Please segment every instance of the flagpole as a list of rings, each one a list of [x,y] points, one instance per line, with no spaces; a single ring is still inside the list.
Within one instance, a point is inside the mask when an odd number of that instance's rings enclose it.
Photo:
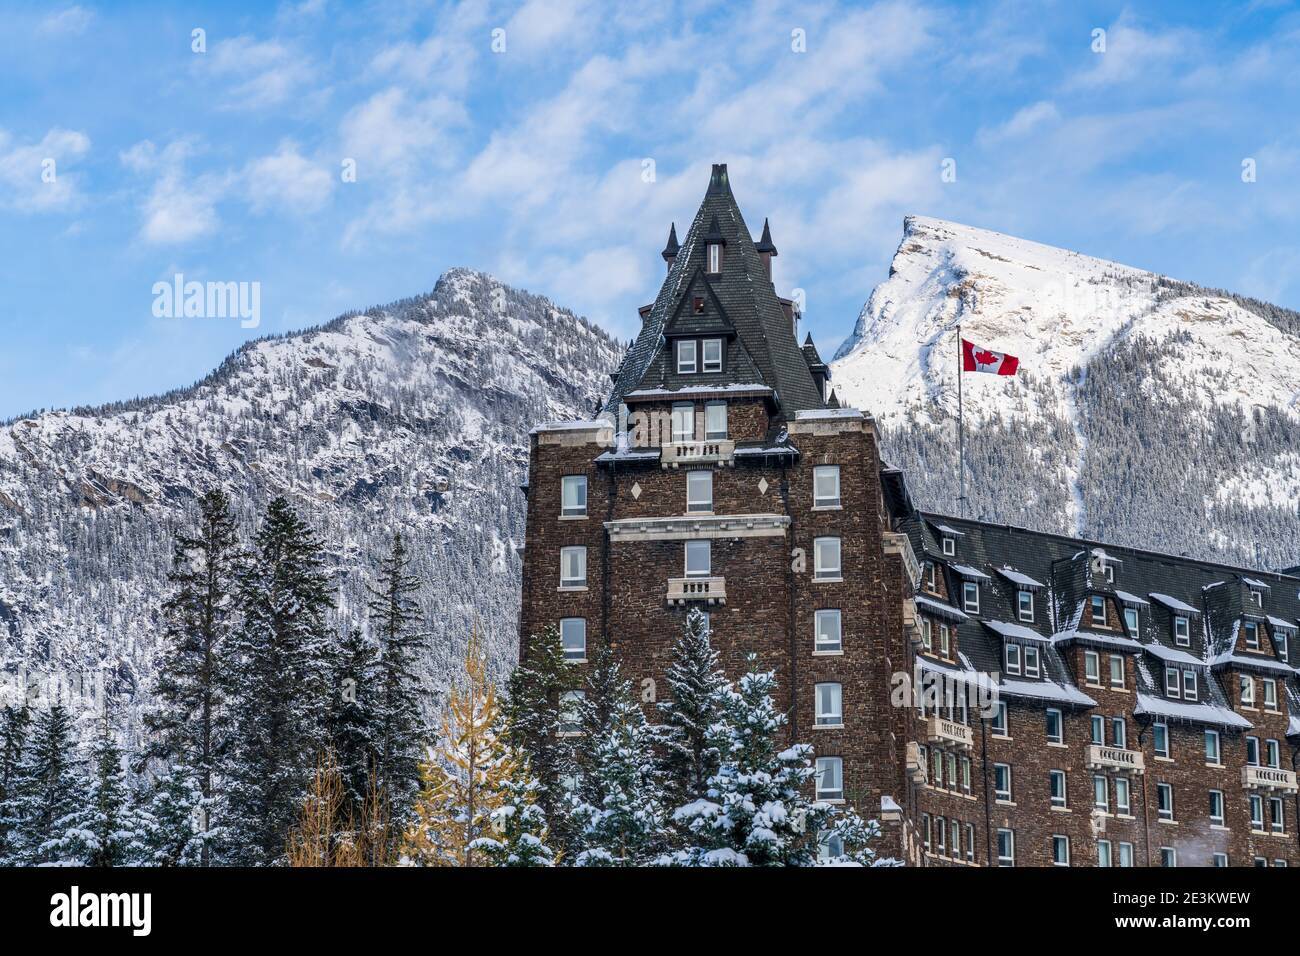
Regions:
[[[964,405],[962,393],[962,385],[964,361],[964,352],[962,342],[961,328],[960,323],[957,327],[958,353],[957,371],[958,377],[959,411],[959,516],[964,518],[966,498],[965,491],[964,451]]]

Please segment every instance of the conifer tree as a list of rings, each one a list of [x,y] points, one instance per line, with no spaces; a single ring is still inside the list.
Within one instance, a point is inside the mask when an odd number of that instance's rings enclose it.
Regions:
[[[58,825],[76,809],[84,797],[77,774],[78,762],[70,715],[62,705],[57,704],[38,712],[32,726],[30,741],[17,766],[12,785],[13,797],[10,803],[13,823],[9,834],[10,854],[7,862],[11,865],[35,865],[61,862],[55,840],[63,834]]]
[[[553,846],[566,847],[568,806],[564,780],[572,771],[571,749],[560,733],[562,693],[573,687],[573,668],[565,661],[558,629],[551,627],[527,642],[528,657],[520,662],[510,678],[508,695],[503,705],[506,738],[513,750],[528,762],[532,774],[537,783],[536,794],[537,802],[550,826]]]
[[[312,780],[318,754],[327,749],[331,647],[325,617],[332,603],[319,540],[283,497],[271,501],[247,565],[240,572],[239,589],[242,622],[232,641],[229,696],[237,724],[228,768],[227,811],[233,862],[254,865],[272,864],[282,859],[286,835],[297,819],[302,802]]]
[[[141,820],[135,811],[127,785],[122,753],[117,743],[107,711],[100,719],[100,728],[91,747],[88,780],[73,809],[55,822],[52,836],[42,847],[48,858],[77,865],[105,868],[130,865],[139,861],[144,851]]]
[[[545,815],[537,800],[538,784],[531,774],[525,760],[516,761],[514,775],[504,784],[500,803],[491,813],[491,836],[481,837],[475,842],[474,849],[480,850],[487,865],[498,867],[548,867],[556,865],[556,855],[547,842],[548,833]]]
[[[10,853],[9,844],[9,834],[16,821],[17,808],[16,804],[18,769],[24,753],[30,731],[31,719],[30,709],[25,705],[19,706],[6,706],[0,714],[0,865],[5,865]]]
[[[377,674],[377,655],[375,647],[356,627],[346,633],[336,649],[331,688],[330,731],[331,744],[348,810],[359,813],[373,782],[377,788],[381,786],[375,773],[379,756],[379,698],[376,692]]]
[[[173,551],[173,566],[169,579],[173,592],[163,606],[166,627],[154,694],[158,707],[145,715],[145,726],[154,736],[144,756],[183,769],[182,777],[196,781],[207,809],[215,804],[215,787],[227,740],[227,715],[225,709],[226,660],[233,621],[239,550],[236,528],[225,493],[214,489],[200,499],[200,522],[197,535],[178,534]],[[211,864],[213,839],[203,840],[200,865]],[[206,827],[210,809],[200,817]]]
[[[144,805],[139,814],[140,820],[142,852],[139,859],[140,865],[165,867],[203,865],[203,850],[205,843],[221,839],[218,829],[205,826],[203,817],[205,802],[196,779],[186,767],[178,764],[167,768],[161,773],[145,796]]]
[[[680,806],[707,795],[710,778],[716,773],[719,762],[718,748],[711,729],[724,715],[729,685],[719,666],[719,656],[712,647],[707,615],[693,608],[688,615],[682,635],[674,645],[673,658],[666,675],[670,699],[660,702],[658,708],[663,717],[663,771],[666,800],[673,806]]]
[[[380,648],[375,683],[375,736],[377,785],[388,797],[396,822],[404,825],[420,781],[419,766],[422,741],[427,733],[419,705],[421,681],[416,669],[427,642],[427,634],[419,629],[420,613],[415,598],[421,587],[420,579],[409,572],[411,561],[401,533],[394,533],[392,551],[381,563],[378,586],[370,589],[369,609],[372,633]]]
[[[517,773],[517,762],[502,734],[501,715],[493,685],[487,677],[486,664],[476,632],[471,637],[466,658],[466,681],[453,689],[444,716],[442,742],[421,765],[422,787],[414,806],[415,819],[405,834],[401,854],[414,864],[429,866],[476,866],[488,862],[478,840],[491,834],[493,813],[505,803],[509,780]]]

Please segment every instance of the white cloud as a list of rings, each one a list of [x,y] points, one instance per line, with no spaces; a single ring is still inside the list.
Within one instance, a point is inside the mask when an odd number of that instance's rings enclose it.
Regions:
[[[0,206],[28,212],[60,211],[75,208],[82,200],[77,177],[67,169],[68,162],[86,154],[90,147],[90,139],[83,132],[52,128],[38,143],[19,145],[4,130],[0,130]]]
[[[345,115],[340,125],[343,154],[358,161],[358,178],[379,174],[390,175],[409,171],[421,160],[432,157],[440,166],[451,160],[449,130],[465,123],[465,114],[459,103],[443,95],[435,95],[425,99],[411,98],[401,87],[393,86],[377,93]]]
[[[263,211],[273,208],[296,214],[319,210],[328,200],[334,187],[335,179],[328,169],[303,157],[294,143],[286,141],[281,143],[276,152],[251,162],[246,168],[242,177],[246,184],[246,193],[254,211]]]
[[[139,235],[144,242],[159,245],[189,242],[213,234],[220,224],[215,205],[227,189],[226,177],[207,175],[188,180],[185,174],[185,163],[197,150],[192,140],[176,140],[160,151],[150,140],[137,143],[120,155],[121,162],[131,171],[155,176],[153,185],[141,204],[142,224]]]
[[[1065,86],[1070,89],[1095,89],[1136,83],[1141,78],[1160,71],[1181,61],[1190,65],[1197,61],[1200,38],[1194,31],[1178,28],[1159,32],[1145,30],[1135,24],[1127,11],[1106,29],[1105,52],[1089,52],[1090,66],[1072,77]],[[1090,50],[1091,36],[1080,39],[1080,48]]]
[[[233,109],[257,109],[283,104],[314,79],[314,70],[309,60],[278,41],[259,41],[245,35],[218,42],[207,56],[210,60],[209,69],[214,76],[234,80],[225,105]],[[202,67],[201,59],[196,65]]]
[[[983,145],[992,145],[1005,140],[1018,139],[1046,124],[1052,124],[1060,119],[1060,114],[1055,104],[1049,101],[1040,101],[1020,109],[1006,122],[996,127],[981,129],[977,135],[977,140]]]
[[[74,5],[49,14],[42,19],[38,26],[39,31],[46,34],[74,36],[83,34],[87,30],[94,18],[94,13],[78,5]]]

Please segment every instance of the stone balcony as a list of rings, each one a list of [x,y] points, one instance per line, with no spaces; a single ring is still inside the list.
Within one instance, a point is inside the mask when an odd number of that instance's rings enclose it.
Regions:
[[[923,647],[924,639],[922,627],[915,600],[906,597],[903,602],[903,620],[905,631],[914,648]]]
[[[922,569],[908,538],[906,534],[895,532],[884,532],[883,537],[883,548],[886,554],[898,554],[902,559],[904,567],[913,591],[919,590],[922,574]]]
[[[1245,789],[1295,794],[1298,790],[1297,779],[1297,774],[1293,771],[1261,766],[1248,766],[1243,767],[1242,774],[1242,784]]]
[[[1144,757],[1142,752],[1104,745],[1090,744],[1086,750],[1085,765],[1091,770],[1117,770],[1140,774],[1144,773]]]
[[[661,447],[661,468],[678,468],[684,465],[717,464],[725,466],[734,464],[735,441],[727,439],[670,442]]]
[[[926,726],[926,734],[928,742],[969,750],[974,742],[971,727],[937,715],[928,718]]]
[[[669,604],[683,605],[692,601],[701,601],[711,604],[726,604],[725,579],[722,577],[684,577],[668,579],[667,600]]]

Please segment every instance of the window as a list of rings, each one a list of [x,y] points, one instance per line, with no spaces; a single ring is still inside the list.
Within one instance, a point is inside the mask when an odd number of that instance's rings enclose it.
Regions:
[[[818,860],[825,862],[839,859],[844,856],[844,846],[842,837],[833,831],[823,831],[818,834]]]
[[[1063,725],[1062,712],[1058,709],[1050,708],[1046,710],[1046,735],[1049,743],[1054,743],[1059,744],[1063,742]]]
[[[586,516],[587,512],[587,477],[583,475],[571,475],[562,477],[562,515],[571,517]]]
[[[1166,666],[1165,671],[1165,690],[1168,697],[1177,698],[1181,696],[1181,688],[1179,671],[1176,667],[1170,666]]]
[[[1216,868],[1224,868],[1228,867],[1228,854],[1220,852],[1215,852],[1212,857],[1212,866]]]
[[[722,339],[704,339],[702,343],[702,372],[720,372],[722,368]]]
[[[936,566],[933,562],[926,564],[926,589],[932,593],[938,593],[937,587]]]
[[[926,652],[933,652],[933,625],[929,618],[922,618],[922,628],[923,646]]]
[[[1131,810],[1130,799],[1130,783],[1128,779],[1124,777],[1117,777],[1115,782],[1116,804],[1116,811],[1117,815],[1129,815]]]
[[[1085,651],[1084,657],[1085,667],[1085,679],[1088,684],[1096,685],[1100,685],[1099,654],[1094,651]]]
[[[1040,675],[1040,660],[1038,648],[1027,645],[1024,649],[1024,671],[1026,676],[1038,678]]]
[[[821,508],[835,508],[840,506],[840,468],[836,465],[814,467],[814,507]]]
[[[931,818],[928,813],[922,813],[922,820],[923,841],[925,850],[930,851],[932,840],[932,827]]]
[[[839,580],[841,576],[841,542],[839,537],[825,537],[814,539],[814,580]]]
[[[1126,749],[1126,720],[1122,717],[1111,717],[1112,741],[1112,745],[1117,748],[1122,749]]]
[[[1109,656],[1110,672],[1110,683],[1112,687],[1124,688],[1125,684],[1125,658],[1121,655],[1113,654]]]
[[[1133,844],[1126,842],[1119,843],[1119,853],[1120,867],[1133,867]]]
[[[1255,690],[1254,679],[1248,675],[1242,675],[1240,679],[1240,701],[1242,706],[1247,707],[1253,707],[1255,703]]]
[[[695,407],[693,403],[674,403],[672,407],[672,441],[677,442],[688,442],[693,440],[695,436]]]
[[[1259,636],[1257,623],[1253,621],[1246,621],[1244,624],[1244,636],[1245,648],[1255,650],[1259,649]]]
[[[1172,785],[1168,783],[1157,783],[1157,806],[1159,819],[1172,821],[1174,817],[1174,795]]]
[[[581,732],[581,706],[586,696],[584,690],[571,690],[563,693],[560,700],[559,733],[568,736],[575,735]]]
[[[1166,868],[1173,868],[1177,867],[1177,853],[1175,848],[1169,847],[1160,847],[1160,866]]]
[[[1279,631],[1275,631],[1273,638],[1278,657],[1283,661],[1289,661],[1289,653],[1288,638],[1287,634]]]
[[[967,823],[965,827],[966,838],[965,843],[965,854],[967,862],[973,862],[975,855],[975,829],[973,824]]]
[[[686,477],[687,493],[687,513],[711,513],[713,509],[712,482],[713,472],[708,470],[687,471]]]
[[[1107,628],[1108,626],[1106,619],[1105,598],[1100,595],[1093,595],[1091,599],[1091,622],[1093,627],[1102,628]]]
[[[1222,791],[1218,790],[1208,790],[1209,814],[1211,823],[1217,825],[1223,825],[1224,821],[1224,795]]]
[[[1269,801],[1270,807],[1270,822],[1271,830],[1275,833],[1285,833],[1284,803],[1281,797],[1271,797]]]
[[[1249,804],[1250,826],[1253,831],[1264,831],[1263,805],[1263,800],[1261,796],[1257,795],[1249,795]]]
[[[969,795],[971,791],[971,758],[962,756],[960,764],[961,776],[961,788],[965,794]]]
[[[942,551],[944,555],[950,557],[955,555],[955,539],[947,536],[942,539]]]
[[[1220,736],[1218,731],[1207,729],[1205,732],[1205,757],[1206,763],[1216,765],[1221,763],[1221,757]]]
[[[1170,756],[1168,727],[1163,723],[1155,723],[1153,726],[1153,744],[1154,752],[1157,757],[1162,757],[1167,758]]]
[[[1010,802],[1012,798],[1012,776],[1010,764],[994,764],[994,780],[995,796],[998,801]]]
[[[997,832],[997,843],[998,865],[1004,867],[1014,867],[1014,830],[1001,828]]]
[[[961,858],[961,831],[959,822],[955,819],[950,819],[951,848],[951,857],[958,860]]]
[[[560,587],[571,588],[586,587],[586,560],[587,550],[585,546],[562,547],[560,553],[561,575]]]
[[[1276,680],[1272,678],[1263,678],[1261,680],[1263,691],[1263,701],[1265,709],[1272,710],[1276,710],[1278,705]]]
[[[1276,769],[1280,768],[1280,749],[1279,742],[1273,738],[1266,741],[1266,766]]]
[[[825,727],[838,727],[843,725],[842,704],[842,689],[840,683],[818,683],[815,689],[816,708],[815,725]]]
[[[941,854],[946,851],[946,842],[947,822],[945,818],[941,816],[936,818],[935,823],[936,851]]]
[[[707,577],[711,575],[711,541],[706,540],[690,540],[685,543],[685,577]]]
[[[1062,835],[1053,835],[1051,839],[1052,843],[1052,858],[1054,866],[1070,866],[1069,837]]]
[[[699,315],[703,314],[705,310],[705,298],[702,296],[694,296],[692,302],[694,314]]]
[[[992,720],[991,732],[996,736],[1008,736],[1008,709],[1005,701],[998,701],[997,704],[995,714]]]
[[[979,614],[980,600],[979,585],[975,582],[967,581],[963,583],[963,608],[967,613]]]
[[[1098,867],[1109,868],[1113,866],[1112,857],[1112,845],[1110,841],[1106,840],[1102,840],[1098,842]]]
[[[1174,619],[1174,633],[1175,643],[1179,646],[1190,646],[1190,631],[1189,618],[1185,616],[1176,616]]]
[[[677,365],[677,373],[682,374],[691,374],[697,372],[697,357],[695,340],[679,340],[676,347]]]
[[[939,626],[940,636],[940,655],[945,658],[951,658],[951,629],[947,623],[941,622]]]
[[[727,406],[725,402],[710,402],[705,405],[705,416],[706,440],[718,440],[727,438],[728,432]]]
[[[841,652],[842,646],[841,613],[840,609],[824,609],[815,611],[815,639],[814,650],[820,652]]]
[[[1021,674],[1021,649],[1018,644],[1008,643],[1005,647],[1005,668],[1008,674],[1017,675]]]
[[[1249,736],[1245,737],[1246,749],[1246,757],[1248,765],[1254,766],[1258,766],[1260,762],[1260,756],[1259,741],[1257,737]]]
[[[1034,619],[1034,606],[1033,593],[1025,588],[1018,591],[1018,614],[1020,621],[1033,623]]]
[[[1051,807],[1065,808],[1067,804],[1066,772],[1059,770],[1050,770],[1049,774]]]
[[[1250,590],[1251,602],[1257,607],[1262,608],[1262,602],[1263,598],[1262,591],[1253,588]]]
[[[719,243],[711,243],[707,245],[707,273],[716,274],[721,272],[722,252],[722,245]]]
[[[1124,617],[1126,626],[1130,636],[1136,639],[1140,637],[1139,616],[1137,607],[1126,607],[1124,611]]]
[[[816,761],[816,796],[817,800],[838,801],[844,799],[844,793],[842,771],[842,757],[818,757]]]
[[[1196,671],[1191,669],[1184,669],[1183,674],[1183,696],[1186,701],[1197,701],[1199,693],[1198,688],[1198,680]]]
[[[1108,779],[1106,776],[1098,774],[1093,776],[1094,790],[1094,807],[1098,810],[1104,812],[1109,812],[1109,792]]]
[[[1098,745],[1104,745],[1105,741],[1105,718],[1099,715],[1092,715],[1090,720],[1091,734],[1091,743]]]
[[[582,618],[564,618],[560,622],[561,641],[565,660],[571,662],[583,662],[587,659],[586,650],[586,620]]]
[[[1114,580],[1114,565],[1107,562],[1104,566],[1104,576],[1106,581],[1113,584]]]

